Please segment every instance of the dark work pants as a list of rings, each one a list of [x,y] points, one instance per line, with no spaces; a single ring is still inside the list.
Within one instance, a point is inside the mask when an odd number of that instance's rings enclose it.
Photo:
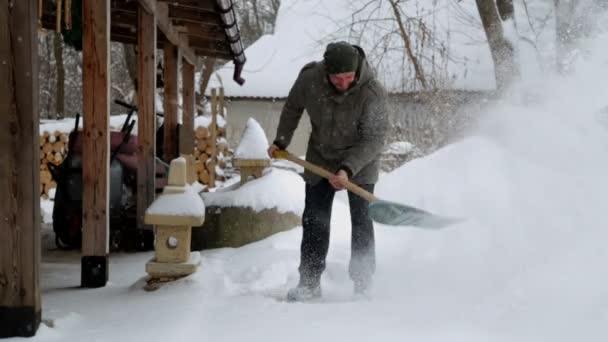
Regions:
[[[299,268],[301,285],[312,287],[319,285],[321,275],[325,268],[329,245],[331,213],[335,190],[327,180],[323,180],[315,185],[306,184],[306,192],[305,207],[302,221],[303,233],[301,248],[301,260]],[[373,223],[368,215],[368,202],[364,199],[348,191],[352,230],[351,245],[351,257],[349,267],[349,274],[351,279],[356,282],[369,283],[375,270],[375,247]],[[361,187],[372,193],[374,189],[374,184],[361,185]]]

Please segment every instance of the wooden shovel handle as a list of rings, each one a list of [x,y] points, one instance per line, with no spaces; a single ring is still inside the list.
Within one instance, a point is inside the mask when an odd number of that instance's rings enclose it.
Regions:
[[[334,175],[334,174],[318,166],[304,160],[296,156],[285,150],[276,150],[273,156],[276,158],[288,160],[301,166],[315,174],[324,178],[328,179]],[[373,194],[360,187],[352,182],[348,181],[345,186],[346,189],[356,194],[365,199],[370,203],[376,201],[377,199]]]

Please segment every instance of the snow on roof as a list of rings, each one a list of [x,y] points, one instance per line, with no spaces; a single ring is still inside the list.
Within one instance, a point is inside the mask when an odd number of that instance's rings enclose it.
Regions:
[[[303,211],[304,201],[304,182],[301,176],[292,171],[270,168],[263,177],[250,181],[233,191],[200,193],[206,206],[237,207],[248,207],[257,212],[267,209],[277,209],[280,213],[291,212],[301,216]]]
[[[269,159],[267,151],[269,144],[265,132],[258,122],[254,118],[249,118],[236,151],[234,157],[238,159],[260,159],[265,160]]]
[[[231,81],[234,67],[230,62],[212,75],[208,89],[223,86],[227,97],[248,97],[285,98],[302,67],[309,62],[322,59],[326,44],[333,40],[347,40],[362,46],[366,52],[378,43],[378,37],[372,31],[360,40],[348,38],[348,25],[356,8],[361,7],[361,3],[350,0],[283,0],[279,9],[274,34],[263,36],[246,49],[248,62],[243,71],[243,77],[247,80],[242,87]],[[468,36],[453,34],[450,39],[450,57],[467,60],[467,69],[460,64],[448,66],[455,78],[454,88],[471,89],[486,89],[494,86],[494,76],[491,57],[486,44],[471,44],[471,36],[483,36],[483,31],[469,23],[460,23],[463,28],[462,32],[468,32]],[[409,62],[403,60],[402,52],[388,52],[377,65],[378,77],[391,92],[404,92],[402,85],[403,81],[402,70],[409,67]],[[443,4],[436,5],[436,11],[452,32],[459,30],[459,22],[450,17],[454,15],[449,9],[448,0],[437,0]],[[461,5],[467,11],[476,11],[474,3]],[[382,9],[388,17],[392,17],[389,6]],[[390,43],[401,47],[401,42],[396,40]],[[433,6],[433,1],[420,6]],[[407,12],[418,10],[413,8]]]

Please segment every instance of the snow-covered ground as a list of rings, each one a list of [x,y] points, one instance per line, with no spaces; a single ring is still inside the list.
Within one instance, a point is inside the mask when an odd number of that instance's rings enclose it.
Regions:
[[[80,289],[80,255],[49,250],[52,240],[44,243],[41,286],[44,323],[32,341],[373,341],[604,341],[608,339],[607,210],[608,176],[608,128],[602,125],[608,100],[608,49],[608,34],[602,34],[586,42],[576,73],[566,78],[548,75],[541,81],[524,84],[499,103],[491,106],[471,136],[382,176],[376,192],[379,197],[414,205],[442,214],[468,217],[468,221],[438,232],[376,225],[378,266],[373,297],[370,301],[350,301],[352,288],[346,271],[350,252],[350,223],[345,193],[340,193],[335,203],[328,265],[322,280],[325,302],[310,304],[288,304],[279,299],[297,282],[301,227],[237,249],[221,249],[202,252],[202,263],[198,273],[150,293],[141,289],[145,263],[153,256],[149,253],[111,255],[109,285],[102,289]],[[292,196],[302,196],[302,191],[291,191]]]

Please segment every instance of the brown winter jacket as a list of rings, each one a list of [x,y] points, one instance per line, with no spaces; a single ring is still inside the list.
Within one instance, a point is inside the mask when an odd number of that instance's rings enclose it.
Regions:
[[[378,157],[384,145],[385,135],[388,126],[387,119],[386,93],[383,87],[375,78],[362,50],[358,48],[360,59],[356,81],[346,93],[339,93],[330,82],[323,62],[311,62],[302,69],[289,94],[282,111],[276,137],[274,143],[281,148],[287,148],[305,108],[311,120],[312,130],[307,149],[306,158],[309,162],[316,164],[332,172],[344,169],[352,175],[350,180],[357,184],[372,184],[378,181]],[[313,185],[319,182],[320,178],[306,170],[304,177],[306,182]]]

